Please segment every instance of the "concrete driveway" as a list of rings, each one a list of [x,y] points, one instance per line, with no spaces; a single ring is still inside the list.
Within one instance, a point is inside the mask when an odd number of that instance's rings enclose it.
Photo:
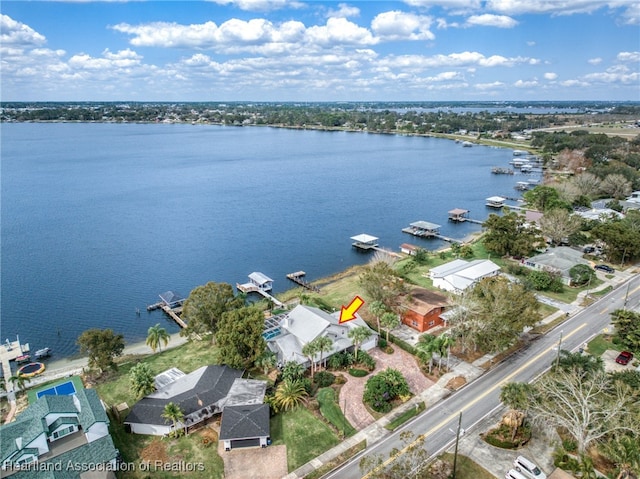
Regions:
[[[373,423],[375,419],[369,412],[362,402],[365,384],[368,378],[380,371],[390,368],[399,370],[406,379],[413,394],[417,394],[435,384],[423,375],[415,358],[405,351],[394,345],[394,353],[386,354],[377,347],[368,352],[376,361],[376,369],[367,376],[360,378],[353,377],[347,373],[342,373],[347,381],[341,388],[339,396],[339,404],[348,420],[356,430],[360,430]]]

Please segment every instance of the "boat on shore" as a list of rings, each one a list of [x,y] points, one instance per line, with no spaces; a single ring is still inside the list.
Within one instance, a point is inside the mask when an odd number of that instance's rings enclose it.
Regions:
[[[15,358],[15,362],[18,363],[22,363],[29,362],[31,358],[32,357],[28,354],[25,354],[18,356]]]
[[[34,354],[36,359],[38,359],[45,358],[50,356],[52,352],[51,348],[45,347],[45,348],[38,350]]]

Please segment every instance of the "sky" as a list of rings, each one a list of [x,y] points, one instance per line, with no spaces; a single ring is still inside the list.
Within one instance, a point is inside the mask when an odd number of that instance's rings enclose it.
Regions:
[[[636,0],[413,0],[391,1],[215,0],[203,1],[56,1],[2,0],[0,18],[0,76],[2,101],[456,101],[543,101],[547,100],[640,101],[640,2]]]

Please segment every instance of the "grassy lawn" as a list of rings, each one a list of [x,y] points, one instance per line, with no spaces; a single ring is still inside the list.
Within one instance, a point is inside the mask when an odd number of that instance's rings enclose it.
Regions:
[[[336,391],[330,387],[326,387],[319,390],[316,396],[317,400],[320,405],[320,411],[323,416],[340,431],[343,431],[345,437],[349,437],[356,433],[355,428],[348,422],[336,401]]]
[[[271,438],[274,445],[286,444],[287,448],[288,471],[292,471],[341,442],[328,426],[318,419],[309,411],[303,408],[298,408],[292,411],[280,413],[271,418]]]
[[[394,430],[409,420],[417,415],[425,409],[425,403],[421,401],[418,405],[418,408],[412,408],[406,411],[397,417],[384,427],[392,432]]]
[[[611,336],[601,334],[592,339],[588,344],[587,350],[592,356],[600,357],[606,350],[610,349],[618,351],[622,351],[623,347],[615,344],[611,341]]]

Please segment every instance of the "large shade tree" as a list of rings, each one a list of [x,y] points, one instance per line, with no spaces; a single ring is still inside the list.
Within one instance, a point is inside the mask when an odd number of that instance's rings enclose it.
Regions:
[[[492,213],[487,220],[482,224],[486,231],[483,238],[483,242],[486,249],[490,252],[503,256],[507,255],[514,256],[527,256],[538,247],[545,243],[537,228],[527,224],[524,216],[514,212],[508,212],[501,216]]]
[[[554,245],[560,244],[580,230],[581,226],[581,219],[577,216],[562,208],[556,208],[545,212],[544,216],[540,219],[540,228],[543,235],[549,238]]]
[[[255,307],[246,307],[225,312],[216,332],[217,352],[219,361],[232,367],[239,368],[245,368],[252,364],[264,353],[266,346],[263,336],[264,322],[264,313]]]
[[[182,317],[187,323],[187,328],[183,329],[181,333],[187,335],[193,333],[199,334],[216,333],[220,321],[224,313],[240,308],[244,306],[245,300],[243,296],[235,295],[232,286],[226,283],[209,282],[192,290],[189,296],[184,303]]]
[[[99,329],[95,328],[84,331],[78,338],[77,343],[80,348],[80,354],[88,354],[88,366],[92,369],[104,370],[109,369],[116,370],[117,368],[114,358],[122,355],[125,345],[123,334],[117,334],[111,329]]]

